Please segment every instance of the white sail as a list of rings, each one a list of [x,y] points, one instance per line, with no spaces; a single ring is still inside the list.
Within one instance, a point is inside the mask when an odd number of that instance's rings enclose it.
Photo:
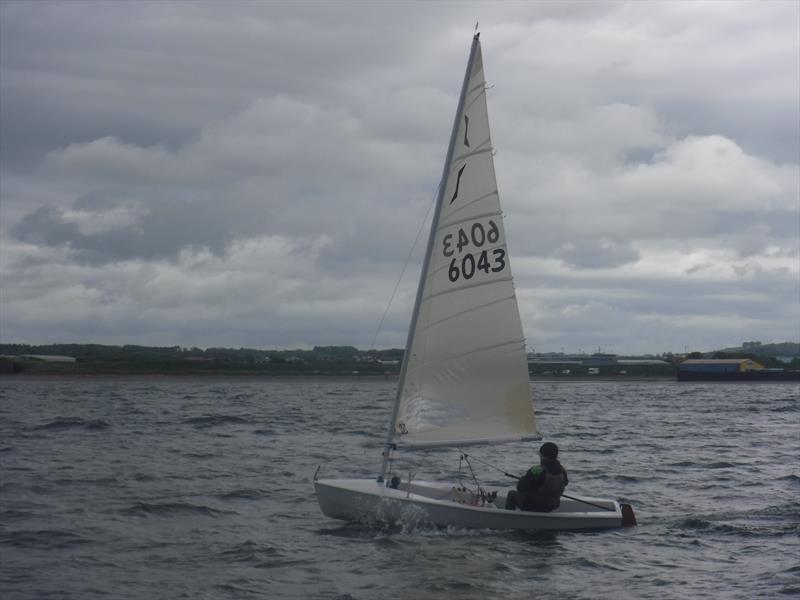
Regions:
[[[485,82],[479,39],[476,35],[465,79],[432,228],[429,249],[406,354],[391,437],[395,443],[406,445],[460,445],[485,441],[530,438],[536,435],[533,408],[530,396],[525,345],[513,283],[495,175],[486,101]]]

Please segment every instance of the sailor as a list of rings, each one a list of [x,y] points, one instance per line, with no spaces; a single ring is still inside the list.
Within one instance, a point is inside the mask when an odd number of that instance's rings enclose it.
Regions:
[[[558,448],[556,444],[551,442],[546,442],[539,448],[540,464],[532,467],[520,478],[517,484],[517,491],[509,491],[505,509],[513,510],[517,508],[528,511],[550,512],[560,506],[560,498],[568,482],[567,473],[557,458],[558,454]]]

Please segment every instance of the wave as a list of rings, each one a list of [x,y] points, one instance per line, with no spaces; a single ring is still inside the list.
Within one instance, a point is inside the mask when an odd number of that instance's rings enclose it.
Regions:
[[[628,475],[624,475],[620,474],[621,475],[614,475],[613,478],[615,481],[624,482],[629,482],[633,483],[646,481],[655,479],[655,477],[635,476]]]
[[[53,483],[57,485],[82,485],[80,486],[88,485],[111,486],[119,484],[120,480],[116,477],[103,477],[94,479],[90,478],[79,478],[75,479],[67,478],[61,478],[53,480]]]
[[[384,540],[392,543],[391,536],[403,532],[402,526],[398,525],[389,525],[384,523],[374,522],[361,522],[357,523],[349,523],[342,525],[337,525],[317,530],[318,535],[329,536],[372,542]]]
[[[344,396],[351,397],[354,393],[354,388],[350,388],[345,390],[330,390],[325,392],[323,396],[330,397],[339,397]]]
[[[226,514],[230,514],[229,512],[211,508],[206,506],[180,502],[164,503],[157,503],[137,502],[123,511],[123,514],[137,516],[161,516],[190,515],[216,517]]]
[[[796,519],[800,519],[800,502],[770,506],[752,513],[748,513],[756,516],[773,517],[783,517],[785,516],[792,517]]]
[[[51,549],[58,548],[66,548],[84,544],[91,543],[91,540],[87,539],[76,533],[62,530],[53,530],[44,529],[40,530],[23,530],[0,533],[0,545],[4,545],[17,547]]]
[[[437,526],[409,515],[405,515],[398,523],[391,524],[367,518],[357,522],[336,525],[316,530],[317,535],[342,538],[369,543],[375,543],[386,546],[395,546],[403,543],[405,537],[414,538],[437,538],[449,540],[456,538],[479,538],[487,536],[493,537],[498,535],[498,530],[466,528],[452,525],[444,527]],[[551,543],[556,541],[558,537],[558,532],[552,531],[535,531],[509,530],[501,534],[518,540],[528,542],[534,540],[538,542]]]
[[[218,556],[221,559],[230,562],[260,562],[270,557],[280,556],[279,551],[274,547],[269,545],[256,543],[250,540],[248,540],[240,544],[235,545],[220,552]]]
[[[267,492],[262,490],[249,488],[243,488],[237,489],[225,493],[217,494],[216,497],[223,500],[234,500],[238,499],[255,500],[266,498],[271,495]]]
[[[579,567],[586,567],[600,569],[607,571],[624,571],[624,568],[618,566],[609,561],[597,561],[584,557],[580,557],[575,560],[575,565]]]
[[[671,463],[667,463],[666,466],[673,467],[692,467],[696,465],[696,463],[692,461],[685,460],[683,461],[675,462]]]
[[[6,523],[17,520],[24,520],[31,517],[37,514],[31,511],[8,509],[0,511],[0,522]]]
[[[189,453],[183,453],[183,456],[197,460],[206,460],[217,459],[221,456],[217,453],[207,453],[191,452]]]
[[[60,417],[42,425],[32,427],[31,429],[39,431],[44,430],[85,429],[91,431],[100,431],[111,427],[111,424],[101,419],[89,420],[85,420],[80,418],[68,417]]]
[[[727,535],[735,535],[747,537],[778,537],[788,535],[797,535],[800,531],[800,504],[796,503],[776,505],[747,511],[739,511],[701,516],[694,516],[675,522],[675,527],[682,529],[705,531]]]
[[[788,535],[796,536],[800,531],[800,526],[776,522],[775,526],[756,523],[746,523],[716,522],[698,518],[689,518],[677,524],[678,528],[741,537],[761,538],[766,537],[780,537]]]
[[[733,468],[739,466],[733,463],[728,462],[724,461],[719,461],[721,462],[717,462],[705,464],[702,463],[698,465],[701,468],[714,469]]]
[[[788,568],[783,572],[787,573],[800,573],[800,565],[799,565]]]
[[[211,414],[195,417],[184,420],[184,423],[194,425],[199,428],[233,424],[244,424],[250,422],[247,420],[233,415],[215,414]]]

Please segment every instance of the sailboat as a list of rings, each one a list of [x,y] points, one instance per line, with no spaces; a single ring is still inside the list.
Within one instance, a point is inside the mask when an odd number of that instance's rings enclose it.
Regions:
[[[467,445],[539,439],[531,398],[525,343],[513,282],[495,174],[486,100],[486,89],[479,33],[474,34],[437,196],[391,419],[382,456],[381,473],[374,479],[315,479],[315,491],[322,512],[329,517],[349,521],[395,523],[408,521],[446,527],[540,530],[610,528],[624,524],[623,510],[616,500],[590,497],[564,496],[559,507],[549,513],[502,509],[509,489],[485,490],[479,483],[474,490],[461,482],[420,481],[388,472],[392,454],[396,449],[450,446],[459,449]]]

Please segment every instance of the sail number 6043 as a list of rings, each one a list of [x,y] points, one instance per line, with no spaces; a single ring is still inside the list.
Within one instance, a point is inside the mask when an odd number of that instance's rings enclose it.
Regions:
[[[492,220],[488,220],[488,227],[484,227],[482,223],[476,222],[466,229],[460,227],[457,234],[448,234],[443,237],[443,255],[449,259],[456,252],[461,253],[463,249],[471,245],[477,248],[481,247],[486,243],[495,244],[499,239],[499,230],[497,224]]]
[[[501,248],[496,248],[491,251],[491,263],[487,250],[481,251],[476,261],[475,255],[471,253],[467,253],[461,258],[460,265],[456,257],[452,259],[448,269],[448,276],[451,282],[455,282],[460,278],[468,280],[472,278],[478,270],[485,273],[502,271],[506,267],[505,250]]]

